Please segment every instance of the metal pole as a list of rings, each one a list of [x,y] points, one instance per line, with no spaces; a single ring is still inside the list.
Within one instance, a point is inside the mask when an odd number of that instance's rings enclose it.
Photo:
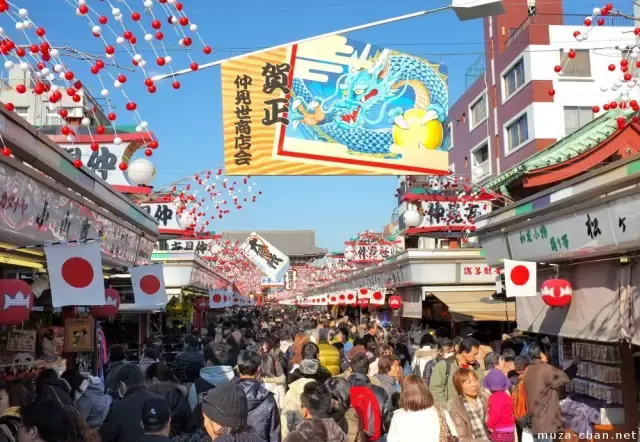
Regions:
[[[331,36],[360,30],[409,19],[431,14],[446,10],[451,9],[451,5],[428,10],[425,10],[390,18],[351,27],[315,36],[292,42],[290,42],[256,51],[243,54],[207,63],[199,66],[198,71],[213,67],[221,64],[225,62],[230,61],[244,57],[286,47],[291,45],[303,43]],[[187,68],[173,73],[159,75],[152,77],[152,81],[159,81],[167,78],[171,78],[196,71]]]

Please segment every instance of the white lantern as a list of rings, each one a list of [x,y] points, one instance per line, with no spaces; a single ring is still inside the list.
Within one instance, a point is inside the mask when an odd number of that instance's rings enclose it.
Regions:
[[[155,176],[156,172],[155,168],[151,161],[141,158],[130,162],[127,169],[129,181],[136,185],[149,185],[152,181]]]
[[[422,217],[420,213],[411,205],[403,214],[403,218],[404,224],[408,227],[417,227],[422,222]]]

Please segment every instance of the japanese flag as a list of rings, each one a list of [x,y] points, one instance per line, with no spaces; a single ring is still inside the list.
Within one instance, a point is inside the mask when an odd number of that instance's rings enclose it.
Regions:
[[[152,264],[152,265],[136,267],[129,267],[129,271],[134,295],[135,304],[138,306],[163,306],[167,304],[168,300],[165,285],[162,264]]]
[[[336,305],[339,303],[339,299],[338,294],[339,293],[333,292],[328,295],[328,305]]]
[[[368,299],[370,296],[372,292],[369,288],[365,287],[358,289],[358,299]]]
[[[537,271],[535,262],[529,262],[508,260],[504,260],[505,272],[505,285],[507,297],[531,297],[536,296],[537,288]]]
[[[210,290],[209,294],[210,308],[215,309],[221,309],[226,307],[231,304],[231,293],[225,290]]]
[[[49,275],[53,307],[74,306],[80,305],[85,306],[104,305],[105,299],[105,291],[101,257],[101,247],[99,242],[92,242],[83,244],[68,244],[52,245],[44,247]]]
[[[351,305],[356,304],[357,300],[357,294],[355,290],[349,290],[345,292],[346,299],[346,303]]]
[[[376,288],[371,290],[371,294],[369,298],[369,304],[374,305],[384,305],[385,299],[385,293],[383,289],[379,288]]]

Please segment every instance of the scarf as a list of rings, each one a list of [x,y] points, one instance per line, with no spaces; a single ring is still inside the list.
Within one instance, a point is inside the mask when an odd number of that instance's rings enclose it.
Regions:
[[[482,401],[479,395],[475,401],[475,407],[472,406],[466,398],[462,397],[461,399],[468,414],[472,430],[473,437],[476,439],[487,439],[488,437],[484,422],[485,410]]]

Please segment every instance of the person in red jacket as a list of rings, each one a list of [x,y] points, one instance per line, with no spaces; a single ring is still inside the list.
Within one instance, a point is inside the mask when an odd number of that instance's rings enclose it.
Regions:
[[[491,392],[488,402],[486,417],[486,423],[490,433],[489,437],[494,442],[515,442],[515,419],[512,399],[507,392],[510,386],[510,382],[503,372],[498,369],[493,369],[483,378],[483,385],[486,390]]]

